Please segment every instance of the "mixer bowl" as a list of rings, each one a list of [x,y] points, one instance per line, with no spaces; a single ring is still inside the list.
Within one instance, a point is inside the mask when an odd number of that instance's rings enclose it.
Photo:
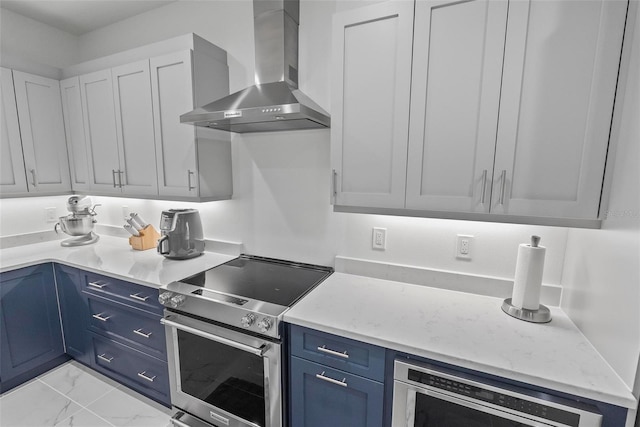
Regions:
[[[59,224],[62,231],[69,235],[74,236],[80,236],[88,234],[92,231],[94,226],[93,217],[89,215],[84,216],[67,216],[59,217]]]

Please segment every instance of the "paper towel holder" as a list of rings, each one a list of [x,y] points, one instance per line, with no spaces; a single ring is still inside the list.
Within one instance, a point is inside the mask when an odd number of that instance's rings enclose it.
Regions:
[[[552,320],[549,308],[541,304],[537,310],[531,310],[517,307],[512,304],[512,298],[508,298],[504,300],[501,309],[507,314],[520,320],[535,323],[547,323]]]

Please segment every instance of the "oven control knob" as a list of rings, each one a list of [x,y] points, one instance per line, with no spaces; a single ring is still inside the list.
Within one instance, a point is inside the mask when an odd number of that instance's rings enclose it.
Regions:
[[[169,301],[169,305],[173,308],[177,308],[185,303],[185,296],[183,295],[174,295]]]
[[[173,295],[173,293],[171,292],[163,292],[158,296],[158,300],[161,305],[165,306],[169,304],[169,301]]]
[[[267,318],[263,318],[258,324],[258,328],[261,332],[265,333],[266,332],[271,328],[272,324],[272,323],[271,319]]]
[[[247,314],[241,318],[241,323],[244,328],[249,328],[255,321],[255,315],[251,313],[250,313],[248,314]]]

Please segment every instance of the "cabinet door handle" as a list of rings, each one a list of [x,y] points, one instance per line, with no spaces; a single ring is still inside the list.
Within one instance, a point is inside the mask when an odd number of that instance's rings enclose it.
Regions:
[[[317,350],[328,354],[346,359],[348,359],[349,355],[346,349],[344,352],[340,352],[326,348],[326,344],[321,346],[317,347]]]
[[[97,356],[97,357],[102,360],[108,363],[112,363],[110,362],[114,359],[113,355],[112,357],[108,357],[107,358],[106,353],[104,353]]]
[[[192,185],[192,175],[195,175],[194,171],[188,170],[188,191],[194,190],[197,187],[193,186]]]
[[[506,180],[506,170],[502,170],[501,177],[501,188],[499,200],[499,205],[503,205],[504,203],[505,196]]]
[[[106,322],[111,316],[102,317],[104,313],[100,313],[98,314],[93,314],[92,317],[103,322]]]
[[[116,179],[116,170],[112,169],[112,173],[113,185],[114,188],[117,188]]]
[[[146,302],[149,297],[150,296],[140,296],[140,293],[135,293],[137,294],[130,294],[129,296],[132,298],[142,302]]]
[[[332,171],[332,185],[334,202],[336,201],[337,197],[337,172],[334,168]]]
[[[30,169],[30,172],[32,176],[32,185],[35,187],[37,187],[37,174],[35,169]]]
[[[144,372],[137,373],[138,377],[142,378],[150,382],[154,382],[154,381],[156,377],[154,374],[154,376],[150,376],[146,375],[146,371],[142,371]]]
[[[481,204],[484,204],[485,202],[486,191],[487,175],[487,169],[483,170],[482,179],[482,185],[481,200]]]
[[[134,333],[138,335],[148,339],[152,334],[152,332],[150,332],[146,333],[142,332],[142,328],[138,328],[140,329],[133,330],[133,334]]]
[[[346,378],[343,378],[342,381],[338,380],[325,376],[325,371],[321,372],[323,373],[317,374],[316,373],[316,378],[325,381],[330,382],[330,383],[344,387],[348,387],[348,385],[346,382]]]
[[[106,287],[107,285],[106,283],[94,282],[88,282],[88,286],[93,287],[98,289],[102,289]]]
[[[122,177],[124,173],[124,171],[118,170],[118,176],[119,188],[123,188],[123,179]]]

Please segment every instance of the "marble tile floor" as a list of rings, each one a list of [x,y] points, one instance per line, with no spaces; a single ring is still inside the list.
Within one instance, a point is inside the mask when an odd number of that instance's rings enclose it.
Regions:
[[[171,410],[72,360],[20,386],[0,395],[0,427],[51,427],[56,426],[77,427],[166,427],[170,425]]]

